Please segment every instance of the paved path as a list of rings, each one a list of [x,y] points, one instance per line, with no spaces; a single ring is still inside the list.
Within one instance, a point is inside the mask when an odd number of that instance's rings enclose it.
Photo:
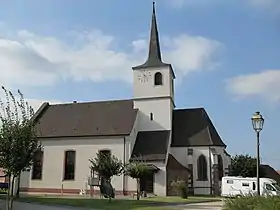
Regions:
[[[189,204],[184,206],[183,209],[186,210],[222,210],[223,201],[222,203],[222,201],[220,202],[211,202],[205,203]]]

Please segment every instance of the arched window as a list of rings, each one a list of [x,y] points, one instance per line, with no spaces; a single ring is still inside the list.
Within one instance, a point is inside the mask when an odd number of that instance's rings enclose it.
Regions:
[[[206,159],[204,155],[200,155],[197,161],[197,170],[198,180],[201,181],[207,181],[207,163]]]
[[[219,180],[222,180],[223,175],[224,177],[223,161],[222,156],[220,155],[218,155],[218,166],[219,176]]]
[[[75,178],[75,171],[76,155],[76,151],[72,150],[67,150],[69,151],[65,151],[64,168],[64,180],[74,180]]]
[[[111,150],[107,149],[102,149],[104,150],[99,150],[99,152],[101,155],[101,157],[110,157],[111,155]]]
[[[154,77],[154,84],[157,85],[162,85],[163,83],[162,78],[162,74],[159,72],[157,72]]]

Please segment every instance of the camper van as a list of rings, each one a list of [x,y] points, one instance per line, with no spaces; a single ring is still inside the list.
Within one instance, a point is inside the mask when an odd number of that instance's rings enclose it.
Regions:
[[[257,178],[237,177],[231,176],[227,176],[222,178],[221,189],[221,195],[225,197],[238,197],[243,195],[256,194],[257,192]],[[277,184],[275,180],[268,178],[260,178],[260,193],[262,196],[266,196],[270,195],[272,196],[276,195],[280,195],[280,186],[278,185]]]

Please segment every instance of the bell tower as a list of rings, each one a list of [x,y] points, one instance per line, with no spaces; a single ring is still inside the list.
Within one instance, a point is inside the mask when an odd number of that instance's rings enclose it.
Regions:
[[[173,110],[175,106],[174,99],[174,83],[175,75],[171,64],[163,62],[161,56],[160,44],[156,16],[155,6],[155,2],[153,2],[150,36],[148,58],[144,64],[132,67],[134,80],[133,79],[134,97],[134,108],[139,109],[140,113],[140,122],[139,129],[144,131],[149,130],[171,130],[172,126],[172,116]]]

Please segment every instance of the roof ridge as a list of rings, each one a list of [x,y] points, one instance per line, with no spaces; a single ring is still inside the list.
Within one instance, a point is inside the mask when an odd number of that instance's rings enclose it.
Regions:
[[[206,126],[206,127],[208,135],[212,145],[215,144],[213,142],[211,133],[209,129],[209,125]]]
[[[179,111],[192,110],[197,110],[201,109],[205,110],[205,108],[203,107],[192,107],[190,108],[182,108],[174,109],[174,111]]]
[[[110,100],[94,101],[90,101],[74,102],[66,102],[62,103],[50,104],[50,106],[60,106],[65,105],[80,104],[85,104],[100,103],[104,103],[109,102],[107,103],[111,102],[109,103],[114,102],[120,102],[129,101],[133,101],[133,99],[113,99],[115,100]]]

